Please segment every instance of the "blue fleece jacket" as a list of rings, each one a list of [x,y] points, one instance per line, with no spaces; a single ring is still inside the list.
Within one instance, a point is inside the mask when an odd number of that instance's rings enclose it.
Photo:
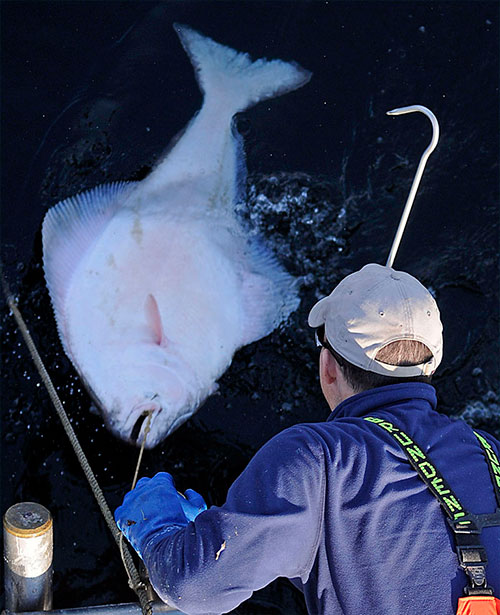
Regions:
[[[467,578],[459,568],[453,538],[438,502],[417,475],[397,443],[383,429],[362,419],[371,415],[393,422],[415,440],[437,467],[470,513],[495,512],[496,502],[488,468],[481,449],[470,427],[462,421],[453,421],[435,411],[436,401],[434,387],[418,383],[405,383],[375,389],[350,397],[337,407],[326,422],[293,426],[277,435],[262,448],[231,487],[225,505],[210,507],[184,529],[170,536],[155,536],[148,544],[143,555],[153,584],[160,596],[187,614],[217,614],[229,611],[277,577],[286,576],[302,589],[311,615],[329,614],[360,615],[453,615]],[[484,528],[482,536],[489,557],[488,580],[500,597],[500,527]],[[500,443],[491,436],[482,432],[500,456]]]

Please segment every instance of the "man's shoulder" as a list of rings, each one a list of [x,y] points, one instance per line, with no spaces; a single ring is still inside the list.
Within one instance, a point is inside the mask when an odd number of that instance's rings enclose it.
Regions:
[[[317,443],[321,438],[321,431],[317,426],[325,423],[298,423],[286,428],[271,438],[268,444],[272,443],[281,446],[288,445],[288,443],[293,444]]]
[[[286,465],[289,461],[293,459],[295,463],[301,459],[307,465],[311,463],[315,464],[322,461],[325,456],[325,451],[328,447],[326,434],[322,432],[321,425],[326,425],[326,423],[298,423],[283,430],[271,438],[259,451],[259,456],[263,455],[278,461],[282,465]]]
[[[326,449],[331,450],[332,446],[337,447],[341,445],[343,441],[348,442],[354,437],[359,440],[359,431],[363,429],[363,423],[366,423],[361,418],[347,421],[340,420],[336,421],[327,421],[308,423],[299,423],[285,429],[273,437],[268,443],[274,446],[281,447],[301,447],[309,450],[313,453],[322,455]]]

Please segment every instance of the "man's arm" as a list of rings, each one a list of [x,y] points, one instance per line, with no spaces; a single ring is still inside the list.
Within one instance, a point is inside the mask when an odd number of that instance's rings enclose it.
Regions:
[[[308,427],[296,426],[283,432],[274,438],[259,451],[229,490],[226,503],[221,507],[212,507],[198,516],[184,528],[166,535],[159,531],[149,539],[142,554],[154,587],[163,599],[190,615],[227,612],[236,607],[253,593],[279,576],[292,577],[307,576],[314,560],[323,517],[325,488],[324,483],[323,451],[319,442]]]

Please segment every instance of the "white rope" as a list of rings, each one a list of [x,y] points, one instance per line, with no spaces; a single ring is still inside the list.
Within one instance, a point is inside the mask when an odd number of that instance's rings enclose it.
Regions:
[[[147,437],[149,433],[152,419],[153,411],[149,409],[144,432],[144,434],[135,471],[134,477],[132,482],[131,491],[135,488],[137,481]],[[125,560],[125,556],[123,548],[124,546],[124,535],[121,533],[119,545],[122,559],[129,581],[129,586],[135,591],[134,581],[128,570]],[[147,587],[146,583],[141,582],[142,587],[147,591]]]

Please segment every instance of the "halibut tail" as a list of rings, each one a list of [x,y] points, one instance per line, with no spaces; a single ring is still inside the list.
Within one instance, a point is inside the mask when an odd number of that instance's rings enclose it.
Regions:
[[[207,103],[212,98],[224,101],[231,114],[242,111],[258,103],[259,101],[278,96],[294,90],[304,85],[310,80],[312,73],[294,62],[287,62],[277,59],[273,60],[259,59],[253,62],[248,54],[240,52],[216,42],[185,25],[174,24],[174,28],[193,65],[200,88]]]

